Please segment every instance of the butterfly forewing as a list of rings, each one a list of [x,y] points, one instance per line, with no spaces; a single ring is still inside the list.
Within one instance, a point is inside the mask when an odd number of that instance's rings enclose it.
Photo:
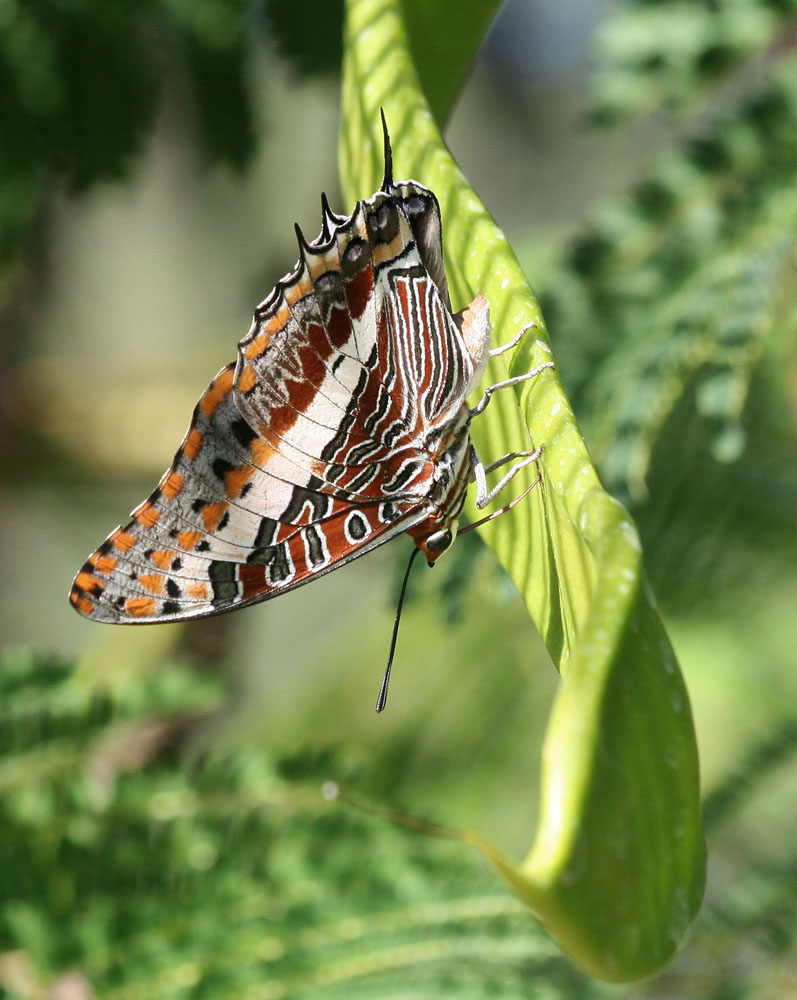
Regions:
[[[204,393],[173,464],[149,499],[135,509],[131,523],[113,532],[77,574],[69,599],[80,613],[97,620],[121,623],[164,621],[208,615],[275,596],[347,562],[425,520],[434,481],[436,452],[460,414],[474,368],[449,309],[439,242],[439,209],[430,191],[409,181],[359,203],[351,217],[342,219],[325,209],[323,233],[309,245],[300,238],[301,260],[257,309],[251,330],[239,346],[238,362],[223,369]]]

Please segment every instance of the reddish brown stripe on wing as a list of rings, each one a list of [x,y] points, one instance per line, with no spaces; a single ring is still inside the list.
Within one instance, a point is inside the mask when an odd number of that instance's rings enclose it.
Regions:
[[[294,425],[299,415],[296,410],[288,406],[280,406],[271,410],[269,431],[277,438],[284,438]],[[265,431],[265,428],[261,428],[261,432]]]
[[[333,349],[323,325],[319,323],[312,323],[308,326],[307,333],[308,341],[313,350],[320,359],[327,360],[333,355]]]
[[[297,354],[308,385],[311,387],[320,385],[327,374],[327,369],[325,364],[315,347],[309,344],[306,346],[299,348]],[[323,340],[330,351],[322,357],[327,357],[331,350],[325,335]]]
[[[308,408],[316,394],[316,389],[311,383],[304,381],[286,380],[285,385],[290,406],[299,412],[304,413]]]
[[[352,335],[351,318],[347,310],[341,307],[335,307],[330,310],[326,325],[327,333],[330,341],[334,347],[340,349],[351,339]]]
[[[242,564],[239,568],[239,577],[242,587],[241,599],[246,600],[250,599],[255,595],[263,592],[266,585],[266,566]]]
[[[374,275],[372,267],[368,267],[345,282],[345,292],[349,310],[351,315],[354,319],[359,320],[365,312],[374,290]]]

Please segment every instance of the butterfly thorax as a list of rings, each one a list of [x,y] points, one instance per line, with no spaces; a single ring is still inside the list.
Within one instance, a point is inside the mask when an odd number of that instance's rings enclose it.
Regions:
[[[428,515],[408,532],[431,566],[450,546],[456,536],[458,520],[464,505],[470,477],[470,469],[468,423],[468,409],[463,407],[446,440],[443,449],[432,456],[434,470],[431,488],[427,500]]]

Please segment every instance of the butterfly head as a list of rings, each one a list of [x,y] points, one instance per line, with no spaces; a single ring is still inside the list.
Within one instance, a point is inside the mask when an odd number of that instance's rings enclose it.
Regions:
[[[418,526],[408,532],[425,557],[429,566],[432,566],[439,557],[451,547],[457,532],[457,519],[449,520],[447,524],[439,515],[433,515]]]
[[[445,528],[434,532],[422,540],[422,547],[427,556],[427,560],[431,563],[451,546],[453,542],[453,533],[450,528]]]

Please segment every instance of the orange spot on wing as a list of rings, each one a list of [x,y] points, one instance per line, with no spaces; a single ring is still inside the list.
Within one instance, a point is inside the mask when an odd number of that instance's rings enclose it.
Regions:
[[[237,389],[241,392],[247,392],[253,388],[257,380],[257,375],[252,365],[246,364],[243,369],[237,383]]]
[[[197,598],[203,600],[207,600],[209,595],[208,587],[206,583],[200,582],[186,586],[185,591],[186,595],[193,598]]]
[[[151,562],[159,568],[164,570],[169,569],[172,562],[176,556],[175,551],[163,550],[159,550],[151,553],[149,557]]]
[[[153,598],[140,597],[128,599],[125,603],[124,608],[131,615],[137,617],[151,616],[155,614],[157,607],[157,603]]]
[[[305,271],[301,279],[294,284],[287,287],[283,293],[285,301],[289,307],[293,307],[301,298],[312,292],[312,281],[307,271]]]
[[[102,591],[107,583],[87,572],[79,572],[75,578],[74,585],[84,591],[89,591],[98,586]]]
[[[105,575],[111,575],[117,564],[117,560],[115,557],[108,555],[96,555],[93,558],[93,563],[97,571]]]
[[[182,532],[177,535],[177,541],[180,547],[185,550],[188,551],[192,550],[203,537],[203,532],[196,530],[192,531],[186,531]]]
[[[188,462],[192,461],[201,449],[203,433],[197,429],[192,429],[186,436],[182,449],[183,455]]]
[[[256,336],[246,347],[243,352],[245,357],[250,361],[260,356],[266,349],[272,337],[267,331]]]
[[[204,523],[208,532],[213,532],[217,529],[218,525],[227,509],[229,505],[226,502],[222,501],[215,504],[209,505],[203,508],[201,514]]]
[[[157,522],[161,513],[148,502],[146,502],[134,511],[134,515],[138,523],[145,528],[152,528]]]
[[[290,319],[291,314],[289,306],[283,302],[278,312],[268,319],[268,326],[269,336],[273,337],[275,333],[283,329]]]
[[[252,440],[249,447],[255,465],[264,468],[276,452],[276,449],[263,438],[259,437]]]
[[[160,485],[160,489],[163,496],[168,499],[173,499],[179,494],[183,487],[184,481],[184,477],[174,470],[170,470],[163,478]]]
[[[250,465],[241,465],[229,471],[225,474],[225,485],[228,496],[232,499],[236,499],[239,495],[243,487],[251,478],[255,471],[254,467]]]
[[[156,594],[160,594],[163,592],[164,584],[164,576],[160,574],[149,574],[151,575],[139,576],[139,581],[143,587],[152,593]]]
[[[137,540],[136,536],[131,533],[123,531],[120,527],[109,538],[115,548],[122,552],[127,552],[135,546]]]
[[[211,417],[219,405],[228,394],[232,387],[234,375],[234,368],[227,368],[217,376],[201,398],[199,404],[201,412],[207,417]]]
[[[76,597],[75,601],[73,602],[75,607],[81,612],[88,615],[94,612],[94,606],[90,600],[84,597]]]

